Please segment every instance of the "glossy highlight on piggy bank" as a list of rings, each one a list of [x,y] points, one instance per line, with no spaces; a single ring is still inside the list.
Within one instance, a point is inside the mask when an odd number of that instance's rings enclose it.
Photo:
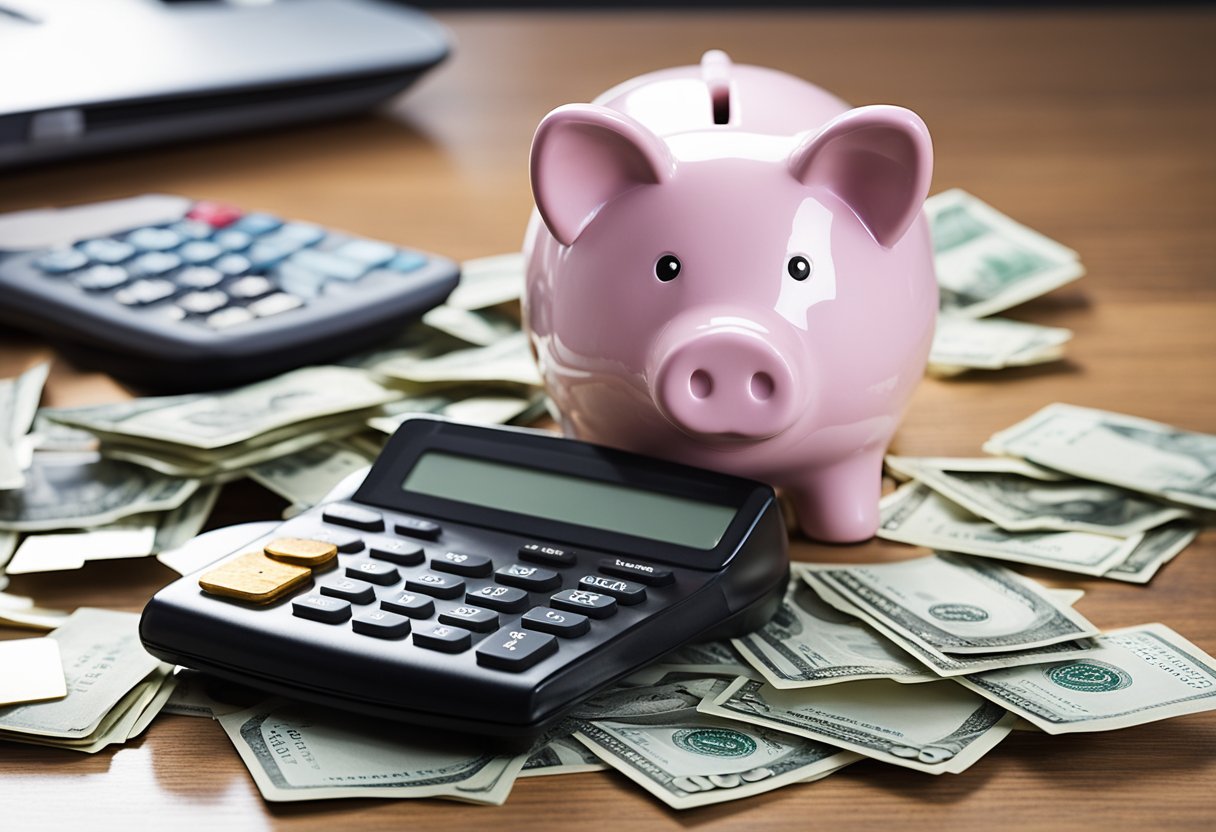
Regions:
[[[938,301],[931,242],[922,209],[932,171],[931,139],[921,118],[905,108],[883,105],[851,107],[818,87],[777,70],[732,64],[724,53],[707,52],[700,65],[662,70],[622,83],[589,104],[562,105],[543,119],[534,137],[530,175],[537,208],[526,233],[525,321],[547,390],[561,413],[563,430],[577,438],[769,482],[791,495],[802,530],[810,537],[838,543],[866,539],[877,529],[882,458],[927,361]]]

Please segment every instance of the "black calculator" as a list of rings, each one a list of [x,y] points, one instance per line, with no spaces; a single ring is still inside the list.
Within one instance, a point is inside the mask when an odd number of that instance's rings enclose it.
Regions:
[[[781,601],[788,577],[787,534],[773,490],[762,483],[640,456],[528,429],[480,427],[421,416],[402,423],[362,482],[341,484],[325,503],[285,522],[268,535],[159,591],[144,609],[140,631],[145,648],[158,658],[286,696],[394,720],[492,736],[535,737],[579,701],[685,643],[742,634],[767,622]],[[325,555],[329,546],[337,555],[298,580],[286,569]],[[233,575],[251,591],[266,577],[270,593],[254,598],[230,593]]]
[[[246,212],[226,204],[167,195],[146,196],[56,210],[32,211],[0,216],[0,320],[54,340],[69,358],[104,370],[144,388],[172,391],[215,389],[264,378],[305,364],[324,362],[393,336],[408,320],[443,301],[459,281],[459,267],[447,258],[260,212]]]

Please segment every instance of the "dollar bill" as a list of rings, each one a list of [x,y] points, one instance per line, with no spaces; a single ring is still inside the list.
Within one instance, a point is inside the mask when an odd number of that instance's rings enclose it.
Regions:
[[[969,554],[1090,575],[1102,575],[1117,564],[1123,562],[1141,541],[1143,532],[1122,538],[1088,532],[1042,531],[1008,531],[989,521],[977,516],[939,494],[922,482],[910,482],[880,500],[880,523],[877,535],[882,538],[930,548]]]
[[[367,423],[369,427],[386,434],[392,434],[405,421],[421,413],[440,415],[456,421],[478,424],[506,424],[525,420],[528,414],[534,412],[538,404],[539,395],[486,395],[474,390],[447,390],[444,395],[438,395],[408,398],[384,407],[385,413],[369,419]]]
[[[220,489],[219,485],[207,485],[199,488],[178,507],[165,512],[158,517],[146,517],[147,520],[155,520],[156,526],[153,548],[154,554],[177,549],[199,534],[209,518],[219,495]],[[130,521],[139,522],[145,518],[138,514]]]
[[[859,759],[860,755],[819,742],[695,713],[673,725],[637,725],[625,722],[601,721],[587,723],[575,734],[594,754],[674,809],[685,809],[749,797],[789,785],[823,777]]]
[[[424,388],[429,389],[472,384],[496,386],[535,388],[540,386],[541,380],[530,350],[526,334],[521,332],[504,338],[489,346],[453,351],[431,359],[391,359],[375,366],[375,372],[395,383],[405,383],[410,390]]]
[[[448,307],[467,310],[479,310],[520,299],[523,295],[525,267],[523,254],[518,252],[467,260],[462,263],[460,283],[445,302]]]
[[[198,481],[164,476],[139,466],[90,454],[43,453],[36,453],[27,475],[27,484],[20,490],[0,492],[0,529],[25,532],[95,527],[145,512],[170,510],[181,505],[199,486]]]
[[[488,346],[520,331],[520,324],[509,316],[499,311],[491,309],[467,310],[445,304],[434,307],[423,314],[422,321],[429,326],[470,344],[478,346]]]
[[[970,369],[994,370],[1009,367],[1044,363],[1062,358],[1064,344],[1072,338],[1072,331],[1063,328],[1051,327],[998,318],[973,319],[954,315],[941,315],[938,319],[929,356],[929,371],[937,375],[954,375]]]
[[[651,685],[666,677],[715,675],[733,678],[742,675],[754,676],[757,672],[743,658],[731,643],[723,641],[707,641],[683,646],[667,654],[655,662],[631,674],[625,681],[634,685]]]
[[[480,747],[475,740],[335,712],[316,706],[274,701],[217,717],[247,767],[264,799],[275,802],[354,797],[409,798],[434,797],[497,805],[504,802],[528,755],[495,754]]]
[[[860,609],[852,605],[841,595],[812,572],[804,572],[802,578],[823,600],[836,608],[865,622],[939,676],[952,677],[1002,668],[1084,657],[1096,644],[1091,638],[1082,638],[1024,650],[962,655],[949,655],[928,647],[896,628],[888,625],[881,619],[869,617]],[[1045,591],[1061,605],[1070,605],[1076,601],[1075,593],[1063,593],[1053,590]]]
[[[52,411],[48,415],[55,420],[99,434],[104,441],[107,437],[123,437],[206,450],[222,448],[285,428],[303,433],[302,425],[319,418],[361,411],[398,398],[400,394],[386,390],[357,369],[337,366],[304,367],[273,378],[231,390],[214,393],[137,399],[127,402]]]
[[[1178,520],[1147,532],[1141,542],[1123,561],[1104,573],[1103,577],[1133,583],[1147,584],[1155,573],[1195,539],[1199,529],[1198,523],[1188,520]]]
[[[548,776],[604,770],[608,767],[588,748],[572,736],[568,735],[550,740],[539,749],[531,753],[519,774],[518,777]]]
[[[739,678],[714,698],[700,704],[702,713],[761,726],[834,745],[888,763],[934,774],[958,773],[971,766],[1012,731],[1015,716],[948,680],[918,685],[904,685],[888,680],[866,680],[795,690],[781,690],[755,680]]]
[[[156,531],[154,526],[128,526],[117,525],[86,531],[52,533],[29,535],[24,538],[7,569],[10,575],[78,569],[89,561],[121,559],[146,556],[153,553]]]
[[[794,564],[794,574],[782,604],[772,619],[762,628],[731,642],[748,662],[772,686],[778,688],[798,688],[872,678],[886,678],[905,683],[929,681],[941,678],[910,657],[896,645],[853,616],[843,613],[823,601],[799,575],[799,566]]]
[[[63,700],[0,708],[0,738],[22,741],[42,741],[86,750],[101,740],[125,741],[142,711],[152,704],[171,669],[143,651],[137,631],[139,615],[81,607],[48,637],[58,640],[63,661],[68,693]],[[134,706],[139,709],[130,720],[120,740],[114,726],[120,723]]]
[[[1161,423],[1116,413],[1058,403],[1049,405],[1018,424],[993,435],[984,446],[986,452],[1023,458],[1033,463],[1081,477],[1207,509],[1216,509],[1216,436],[1178,429]]]
[[[1085,271],[1076,252],[1016,222],[964,191],[954,189],[931,196],[924,205],[931,229],[943,313],[980,319],[1044,294],[1083,275]]]
[[[0,490],[20,488],[25,482],[23,471],[27,466],[27,458],[34,444],[24,442],[36,414],[38,404],[50,367],[49,362],[43,362],[28,369],[15,378],[0,380]]]
[[[1086,532],[1117,537],[1128,537],[1189,514],[1178,506],[1168,506],[1125,489],[1084,480],[1059,478],[1049,481],[1025,474],[1025,462],[1003,457],[969,459],[887,457],[887,466],[923,483],[952,502],[1008,531],[1031,531],[1048,530]]]
[[[1051,734],[1112,730],[1183,715],[1216,709],[1216,660],[1171,629],[1161,624],[1147,624],[1114,631],[1097,637],[1098,648],[1086,659],[1002,670],[967,676],[957,681]]]
[[[299,507],[306,508],[318,504],[334,486],[351,474],[370,465],[375,459],[342,441],[325,441],[298,452],[249,468],[248,473],[250,478]]]
[[[1096,635],[1100,630],[1073,609],[1054,600],[1035,582],[993,563],[940,554],[899,562],[850,566],[805,564],[805,574],[830,588],[871,621],[879,621],[925,648],[942,654],[959,655],[1020,651]]]

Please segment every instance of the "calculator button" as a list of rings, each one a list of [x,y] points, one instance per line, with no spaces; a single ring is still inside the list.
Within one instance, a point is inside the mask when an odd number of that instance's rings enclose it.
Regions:
[[[470,577],[485,577],[491,573],[493,566],[491,559],[481,555],[453,552],[449,551],[437,556],[432,557],[430,563],[431,568],[435,570]]]
[[[232,228],[228,228],[216,233],[212,240],[219,250],[227,252],[240,252],[248,248],[253,242],[252,236],[244,231]]]
[[[176,306],[168,306],[157,310],[156,314],[164,320],[172,322],[178,322],[186,319],[187,315],[186,311]]]
[[[399,571],[390,564],[375,560],[369,560],[347,566],[345,572],[348,577],[362,579],[379,585],[388,586],[396,583],[400,577]]]
[[[669,570],[659,568],[650,564],[619,557],[603,559],[599,564],[599,571],[620,577],[630,578],[650,586],[661,586],[669,584],[674,580],[673,575]]]
[[[356,280],[368,272],[368,267],[363,263],[341,257],[333,253],[309,249],[305,249],[293,254],[289,261],[295,265],[311,270],[328,278],[346,281]]]
[[[177,305],[188,314],[208,314],[226,306],[230,300],[227,294],[220,290],[214,290],[192,291],[177,300]]]
[[[467,602],[490,608],[501,612],[514,613],[526,609],[529,603],[528,595],[525,591],[515,588],[494,585],[484,587],[478,590],[468,592],[465,597]]]
[[[296,243],[301,247],[311,246],[326,238],[326,231],[320,226],[308,223],[290,222],[281,226],[273,235],[276,239]]]
[[[422,519],[405,517],[395,521],[394,530],[397,534],[429,540],[434,540],[438,538],[442,528],[436,523]]]
[[[89,258],[79,250],[69,248],[52,250],[45,253],[36,258],[33,263],[37,268],[49,274],[64,274],[82,268],[88,264]]]
[[[441,613],[438,617],[439,622],[463,627],[480,632],[490,632],[499,625],[499,615],[491,610],[470,606],[460,606]]]
[[[590,627],[588,616],[569,611],[559,611],[545,607],[535,607],[522,616],[521,623],[525,628],[546,632],[564,638],[571,638],[583,635],[589,631]]]
[[[551,598],[551,605],[557,609],[583,613],[592,618],[606,618],[614,614],[617,610],[617,603],[615,599],[608,595],[577,589],[571,589],[554,594]]]
[[[434,614],[435,609],[433,600],[429,597],[411,592],[398,591],[393,597],[382,599],[380,605],[382,609],[415,618],[427,618]]]
[[[364,541],[359,535],[339,529],[326,528],[311,523],[303,522],[284,527],[282,531],[293,533],[299,537],[331,543],[336,546],[339,552],[347,554],[361,551],[365,546]]]
[[[580,579],[578,585],[579,589],[608,594],[624,605],[632,605],[640,603],[646,599],[646,591],[644,586],[639,583],[593,575],[587,575]]]
[[[471,646],[471,633],[467,630],[454,626],[442,624],[434,624],[415,631],[413,637],[414,644],[420,647],[450,653],[462,652]]]
[[[405,585],[406,589],[427,594],[438,598],[449,599],[457,598],[464,592],[465,586],[463,579],[447,575],[442,575],[431,573],[424,573],[407,578]]]
[[[417,565],[423,562],[425,558],[424,551],[421,547],[409,541],[400,540],[382,537],[369,538],[367,543],[370,556],[375,559],[387,561],[407,566]]]
[[[476,654],[478,664],[492,668],[517,672],[528,669],[557,652],[557,640],[553,635],[515,627],[506,627],[481,642],[477,649]]]
[[[190,240],[203,240],[209,238],[213,232],[212,226],[197,220],[186,219],[174,223],[168,227],[180,235],[183,239]]]
[[[79,249],[93,262],[112,265],[125,261],[136,254],[136,248],[129,243],[109,238],[98,238],[79,244]]]
[[[259,604],[268,604],[288,594],[310,579],[312,572],[308,567],[282,563],[267,557],[260,551],[253,551],[227,561],[199,578],[199,585],[205,592]]]
[[[375,595],[372,585],[363,581],[350,578],[340,578],[329,583],[321,585],[319,589],[321,594],[341,599],[355,604],[366,604],[375,602]]]
[[[192,265],[204,265],[214,260],[223,254],[223,250],[213,242],[207,241],[190,241],[181,246],[177,253],[184,263]]]
[[[171,282],[161,279],[140,279],[115,293],[114,298],[118,303],[127,306],[141,306],[156,302],[170,297],[176,293],[177,287]]]
[[[214,201],[199,201],[193,205],[186,217],[206,223],[215,228],[220,228],[231,224],[239,219],[242,215],[242,211],[234,206]]]
[[[426,264],[427,258],[418,252],[400,251],[385,267],[391,270],[402,273],[408,273],[416,270]]]
[[[144,227],[136,230],[127,235],[126,241],[136,249],[147,252],[164,252],[175,248],[183,242],[181,235],[169,228]]]
[[[238,279],[227,286],[227,291],[232,297],[245,300],[253,299],[266,295],[275,290],[274,284],[265,277],[258,275],[249,275]]]
[[[256,212],[244,215],[233,224],[231,228],[256,236],[264,234],[277,229],[283,224],[279,218],[265,213]]]
[[[188,267],[183,269],[174,276],[174,281],[185,288],[198,289],[208,289],[216,286],[223,280],[224,275],[216,269],[209,267]]]
[[[276,266],[271,273],[281,288],[287,293],[309,299],[317,297],[320,293],[325,281],[323,276],[309,270],[298,267],[288,262]]]
[[[73,282],[81,288],[90,291],[104,291],[116,288],[125,284],[131,279],[129,274],[124,268],[114,265],[96,265],[78,274],[73,278]]]
[[[278,538],[264,545],[264,552],[268,556],[284,562],[311,567],[321,567],[333,560],[337,554],[337,547],[330,542],[300,538]]]
[[[573,565],[576,561],[575,553],[567,550],[552,546],[535,543],[530,543],[521,546],[518,553],[520,558],[527,561],[562,566]]]
[[[160,277],[181,266],[181,259],[174,253],[158,251],[150,251],[138,256],[128,264],[128,269],[132,274],[145,277]]]
[[[390,244],[376,241],[356,239],[347,242],[334,249],[333,253],[343,258],[361,263],[368,268],[375,268],[390,262],[397,254],[396,248]]]
[[[340,525],[367,531],[384,531],[384,523],[382,514],[376,511],[346,504],[332,504],[323,509],[322,518],[324,522]]]
[[[246,323],[254,319],[253,314],[243,307],[229,307],[211,314],[206,319],[207,326],[217,330],[222,330]]]
[[[233,277],[243,275],[250,271],[254,266],[249,258],[241,254],[230,253],[222,256],[212,263],[212,267],[226,276]]]
[[[297,599],[292,602],[292,609],[295,616],[326,623],[342,623],[351,617],[351,606],[349,602],[341,599],[315,594],[310,594]]]
[[[358,633],[375,637],[389,639],[402,638],[408,635],[411,627],[409,619],[401,615],[383,610],[370,610],[355,616],[352,622],[352,629]]]
[[[544,591],[557,588],[561,583],[561,578],[559,574],[553,571],[539,567],[520,564],[511,564],[495,570],[494,577],[496,582],[531,591]]]
[[[248,308],[258,317],[265,318],[298,308],[304,305],[304,301],[297,296],[281,292],[275,292],[249,304]]]
[[[283,261],[297,249],[294,245],[286,243],[280,243],[264,239],[253,244],[248,250],[246,254],[253,267],[259,270],[263,270],[276,265]]]

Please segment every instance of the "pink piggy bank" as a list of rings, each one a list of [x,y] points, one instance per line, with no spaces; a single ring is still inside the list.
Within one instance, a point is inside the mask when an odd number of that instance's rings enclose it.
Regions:
[[[830,94],[788,74],[753,66],[733,66],[724,53],[713,51],[698,66],[662,70],[622,83],[590,103],[556,108],[540,123],[531,149],[531,180],[537,208],[527,230],[525,320],[547,390],[561,412],[564,431],[578,438],[769,482],[790,494],[803,532],[824,541],[845,542],[870,538],[877,528],[883,454],[927,362],[938,302],[932,247],[922,209],[932,170],[931,140],[922,119],[907,109],[885,105],[851,108]]]

